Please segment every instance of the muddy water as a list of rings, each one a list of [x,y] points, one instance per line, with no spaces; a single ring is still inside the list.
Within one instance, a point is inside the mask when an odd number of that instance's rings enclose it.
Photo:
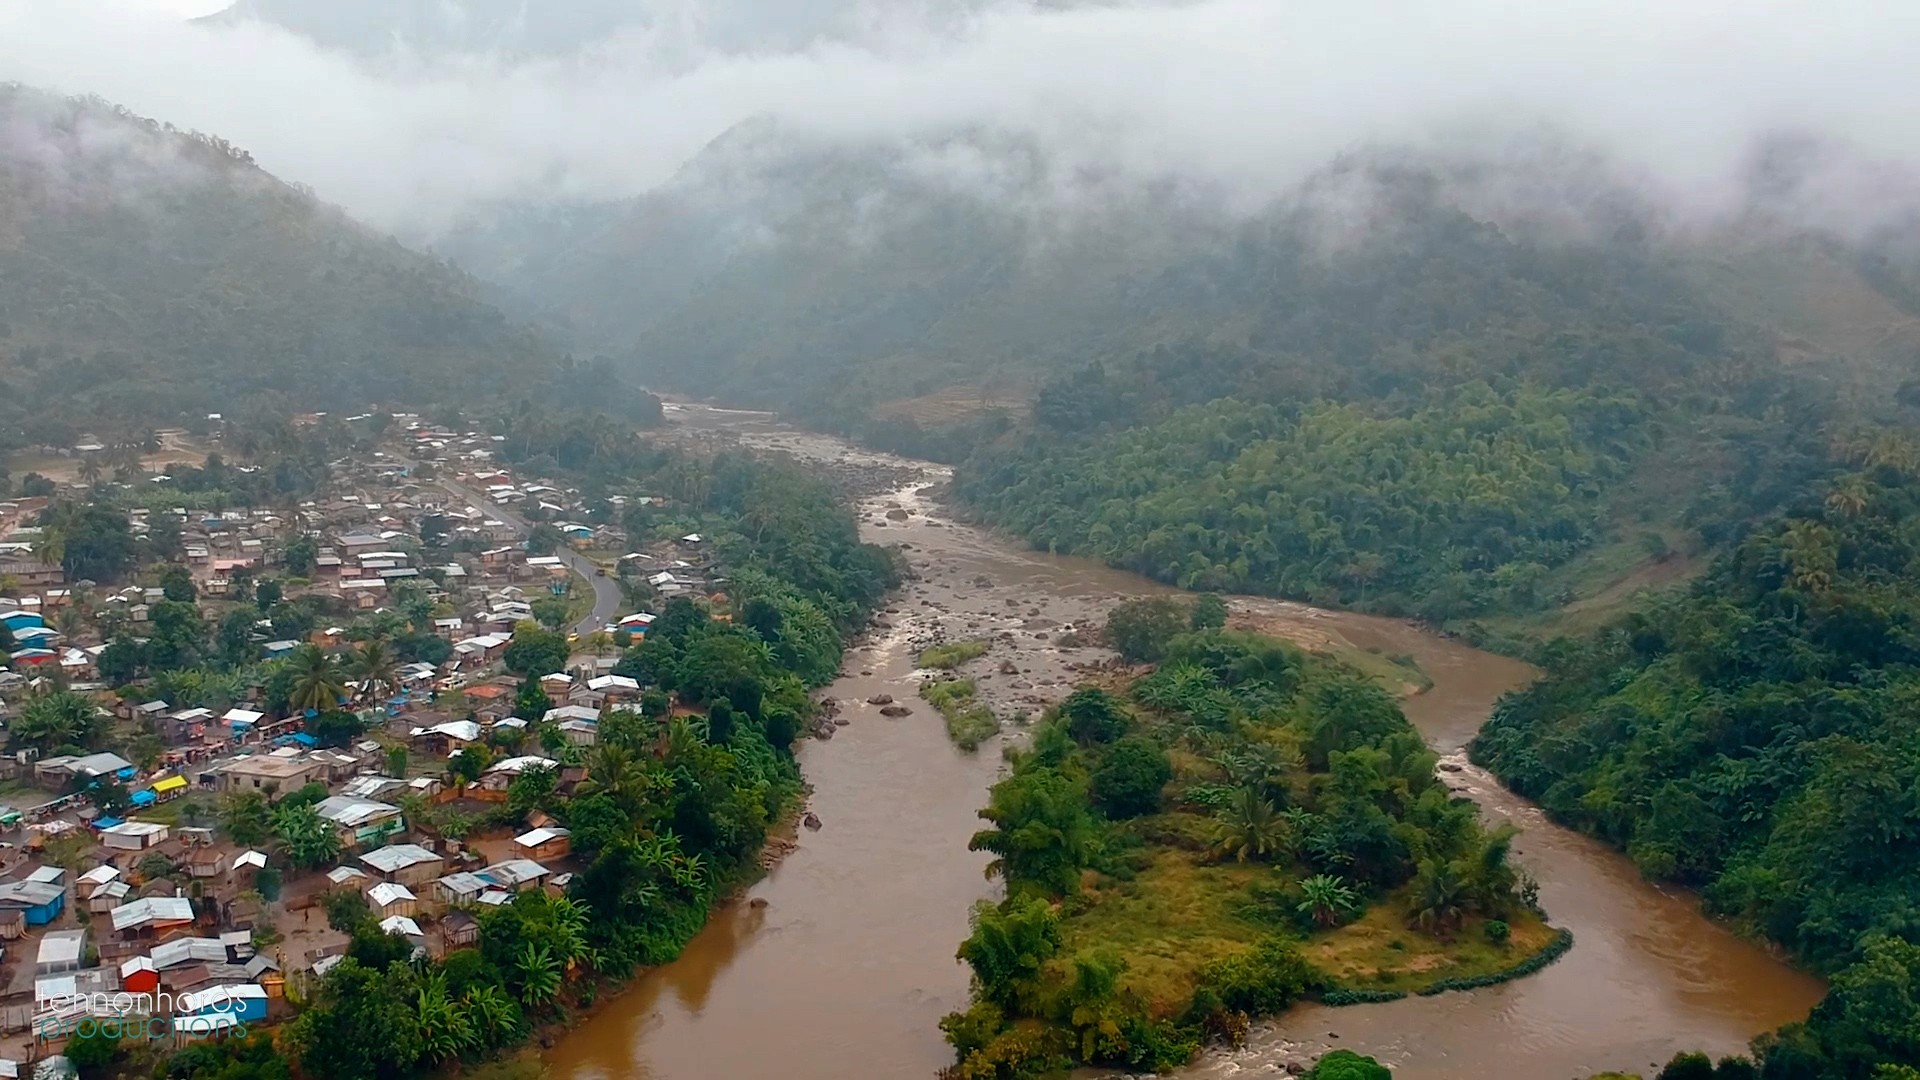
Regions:
[[[903,544],[916,575],[869,642],[849,653],[847,674],[826,692],[841,702],[845,727],[799,751],[821,830],[800,832],[797,848],[739,902],[720,913],[677,962],[650,974],[568,1036],[547,1056],[556,1080],[829,1080],[926,1077],[951,1060],[935,1023],[966,1000],[966,970],[953,959],[971,903],[990,894],[982,857],[965,849],[999,762],[995,742],[971,757],[950,748],[938,716],[917,700],[913,655],[936,637],[993,637],[995,648],[967,668],[1002,714],[1037,709],[1068,692],[1077,667],[1105,660],[1101,650],[1058,644],[1075,623],[1095,623],[1116,599],[1165,589],[1106,567],[1032,552],[942,517],[923,489],[940,475],[929,466],[922,481],[865,501],[861,514],[869,540]],[[1377,1055],[1406,1080],[1578,1077],[1603,1068],[1642,1069],[1684,1047],[1735,1052],[1754,1034],[1805,1014],[1822,987],[1700,916],[1693,899],[1649,887],[1619,855],[1554,825],[1457,755],[1499,695],[1531,677],[1527,667],[1394,622],[1254,598],[1234,600],[1235,618],[1316,645],[1412,654],[1435,685],[1407,702],[1407,714],[1449,759],[1448,779],[1495,818],[1523,826],[1517,860],[1538,879],[1551,920],[1576,932],[1575,950],[1543,973],[1499,987],[1359,1008],[1299,1008],[1257,1031],[1246,1049],[1208,1055],[1187,1071],[1194,1077],[1279,1075],[1284,1064],[1337,1045]],[[902,463],[736,414],[681,409],[683,424],[731,429],[747,441],[829,461]],[[913,715],[888,720],[867,699],[885,693],[914,708]],[[1024,736],[1011,724],[1003,742]]]

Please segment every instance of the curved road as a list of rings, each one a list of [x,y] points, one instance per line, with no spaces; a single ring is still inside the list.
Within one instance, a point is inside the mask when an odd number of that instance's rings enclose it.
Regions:
[[[573,632],[582,636],[598,631],[612,623],[617,616],[622,600],[621,589],[612,578],[600,575],[596,566],[589,560],[563,545],[555,553],[577,576],[584,578],[594,593],[594,606],[591,613],[573,626]],[[485,495],[455,481],[442,478],[438,482],[446,491],[468,502],[470,506],[483,509],[509,525],[523,540],[530,530],[530,524],[518,514],[489,500]]]

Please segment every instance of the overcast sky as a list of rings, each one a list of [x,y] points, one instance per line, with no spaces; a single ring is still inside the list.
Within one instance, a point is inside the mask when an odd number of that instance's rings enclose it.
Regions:
[[[820,138],[848,141],[918,139],[964,130],[1007,131],[1047,148],[1060,169],[1156,179],[1191,177],[1255,201],[1279,193],[1339,153],[1369,144],[1467,138],[1482,146],[1546,125],[1603,150],[1681,203],[1710,205],[1727,197],[1757,137],[1783,130],[1815,131],[1848,143],[1866,157],[1909,164],[1920,149],[1920,3],[1862,0],[1126,0],[1048,11],[1011,0],[951,0],[970,17],[924,20],[925,5],[877,5],[855,33],[783,52],[724,52],[698,39],[705,5],[825,3],[829,0],[630,0],[656,12],[682,8],[673,33],[636,34],[586,61],[493,64],[484,60],[375,70],[275,31],[188,26],[175,17],[225,5],[197,0],[8,0],[0,5],[0,73],[35,85],[101,95],[156,118],[221,135],[253,151],[262,164],[383,225],[416,224],[495,199],[530,196],[619,197],[659,184],[721,132],[759,115]]]

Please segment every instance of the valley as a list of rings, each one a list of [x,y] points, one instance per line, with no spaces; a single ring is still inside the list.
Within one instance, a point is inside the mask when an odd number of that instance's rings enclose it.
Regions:
[[[914,577],[880,617],[887,623],[849,653],[846,672],[823,692],[840,702],[847,725],[799,754],[822,830],[797,833],[797,847],[743,897],[721,910],[680,959],[642,977],[546,1055],[556,1080],[774,1075],[823,1080],[844,1076],[854,1047],[868,1076],[928,1075],[952,1060],[934,1022],[966,1002],[966,969],[952,958],[971,901],[991,894],[981,857],[965,851],[1003,742],[1022,738],[1016,726],[972,756],[955,750],[916,694],[915,654],[930,639],[989,638],[982,691],[1004,713],[1064,697],[1078,670],[1101,665],[1110,654],[1096,647],[1064,648],[1039,636],[1100,622],[1105,610],[1126,597],[1165,594],[1166,587],[1082,560],[1039,554],[953,519],[921,492],[944,471],[921,463],[926,478],[866,501],[863,532],[872,542],[903,543]],[[1753,1035],[1801,1017],[1821,995],[1821,984],[1702,916],[1693,897],[1652,886],[1619,854],[1557,826],[1482,771],[1458,762],[1497,697],[1534,677],[1527,666],[1394,621],[1238,596],[1233,619],[1325,650],[1410,655],[1434,686],[1404,700],[1407,714],[1450,763],[1450,781],[1492,821],[1518,824],[1517,862],[1540,881],[1542,907],[1576,936],[1573,951],[1540,973],[1494,988],[1354,1007],[1300,1006],[1257,1028],[1243,1050],[1209,1052],[1183,1075],[1222,1077],[1308,1060],[1333,1047],[1353,1048],[1392,1065],[1397,1077],[1444,1080],[1476,1075],[1580,1075],[1599,1068],[1648,1069],[1686,1047],[1738,1053]],[[913,464],[747,415],[670,405],[675,422],[737,432],[744,443],[830,463]],[[913,704],[913,716],[886,719],[864,701],[882,693]],[[896,504],[912,511],[907,521],[888,521],[883,512]],[[1003,659],[1021,669],[1017,680],[994,672]]]

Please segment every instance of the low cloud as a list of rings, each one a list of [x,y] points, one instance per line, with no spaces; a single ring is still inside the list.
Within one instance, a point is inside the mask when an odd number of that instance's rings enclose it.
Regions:
[[[1765,151],[1790,135],[1826,149],[1775,200],[1840,228],[1867,228],[1906,207],[1920,141],[1920,113],[1904,106],[1920,95],[1920,15],[1880,0],[1562,0],[1201,0],[1048,6],[986,2],[847,9],[817,33],[767,46],[702,40],[699,21],[628,33],[578,55],[511,62],[488,56],[355,58],[257,24],[215,28],[74,0],[12,0],[0,14],[0,76],[71,93],[94,93],[179,126],[216,133],[252,151],[263,166],[385,227],[426,234],[471,209],[514,198],[603,199],[637,195],[669,180],[708,143],[749,118],[831,145],[937,143],[957,133],[989,133],[1041,151],[1055,191],[1060,177],[1194,185],[1242,208],[1278,197],[1338,156],[1379,145],[1449,153],[1463,146],[1500,148],[1545,129],[1688,214],[1725,214],[1750,198]],[[912,158],[921,173],[950,167],[956,185],[1003,184],[1009,168],[966,152],[929,150]]]

